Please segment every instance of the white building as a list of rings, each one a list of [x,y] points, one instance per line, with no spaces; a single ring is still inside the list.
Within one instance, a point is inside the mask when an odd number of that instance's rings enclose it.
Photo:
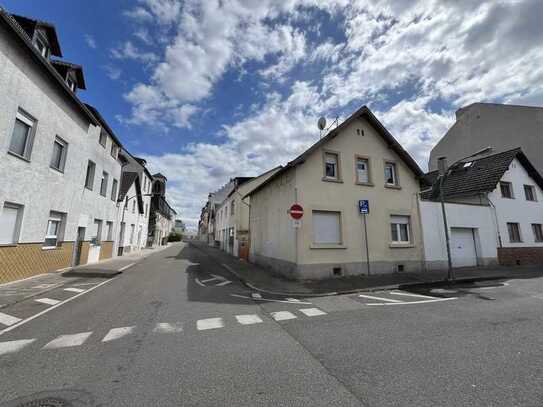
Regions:
[[[499,263],[503,265],[543,264],[543,179],[522,151],[519,148],[462,162],[452,166],[447,172],[443,185],[443,191],[446,202],[446,213],[449,230],[452,262],[454,267],[491,265]],[[447,265],[446,242],[439,196],[439,180],[436,171],[427,174],[428,184],[432,186],[421,194],[420,208],[424,242],[426,265],[428,269],[444,269]]]
[[[152,247],[166,245],[168,236],[174,229],[176,212],[165,199],[167,178],[163,175],[158,173],[153,175],[152,186],[152,194],[149,219],[149,224],[147,246]]]

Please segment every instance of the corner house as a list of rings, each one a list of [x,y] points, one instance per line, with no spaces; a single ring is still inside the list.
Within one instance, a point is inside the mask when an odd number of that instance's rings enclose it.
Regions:
[[[251,198],[250,219],[250,260],[288,278],[299,279],[322,279],[334,276],[387,273],[420,270],[424,261],[417,201],[419,179],[424,174],[416,163],[377,119],[367,106],[363,106],[345,121],[249,194]],[[288,211],[295,202],[305,209],[301,224],[295,225]],[[369,200],[369,213],[366,217],[366,230],[358,207],[359,200]]]

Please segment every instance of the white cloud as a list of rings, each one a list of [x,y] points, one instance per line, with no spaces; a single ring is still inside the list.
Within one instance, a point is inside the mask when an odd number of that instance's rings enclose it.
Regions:
[[[95,40],[94,37],[89,34],[85,34],[84,37],[86,43],[89,47],[93,49],[97,48],[97,45]]]
[[[106,74],[109,78],[113,80],[117,80],[120,78],[122,71],[121,69],[113,65],[107,65],[103,66],[103,68],[106,72]]]
[[[147,63],[151,63],[157,61],[158,57],[155,53],[142,51],[133,45],[132,41],[126,41],[125,43],[118,47],[111,50],[111,55],[116,59],[126,59],[139,61]]]

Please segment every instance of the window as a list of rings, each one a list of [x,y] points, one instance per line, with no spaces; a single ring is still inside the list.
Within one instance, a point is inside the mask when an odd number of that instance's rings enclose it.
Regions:
[[[95,170],[96,166],[94,162],[90,160],[89,159],[88,163],[85,182],[85,187],[90,190],[93,190],[94,178]]]
[[[324,155],[324,175],[325,179],[332,179],[339,180],[339,157],[337,153],[325,152]]]
[[[513,195],[512,184],[509,182],[500,182],[500,188],[502,197],[505,198],[513,199]]]
[[[148,205],[146,202],[145,206],[145,210],[144,214],[146,218],[147,217],[148,209]]]
[[[113,222],[111,221],[107,221],[106,224],[107,233],[107,237],[106,240],[108,241],[112,241],[113,239]]]
[[[537,242],[543,242],[543,229],[541,224],[532,224],[532,228],[534,235],[534,241]]]
[[[113,142],[112,141],[111,150],[110,152],[111,156],[115,159],[117,159],[118,153],[118,145]]]
[[[133,202],[132,205],[132,213],[135,213],[136,202],[135,200],[131,201]]]
[[[99,140],[99,144],[105,148],[106,147],[107,139],[107,134],[103,131],[100,132]]]
[[[117,197],[117,195],[118,181],[115,179],[114,178],[112,184],[111,199],[112,201],[116,201]]]
[[[56,247],[61,239],[63,224],[64,214],[59,212],[51,211],[49,217],[47,225],[46,233],[43,246],[45,248],[52,248]]]
[[[535,187],[530,185],[524,185],[525,196],[527,201],[536,201],[536,198]]]
[[[231,203],[231,215],[233,216],[235,212],[235,203],[234,199]]]
[[[385,183],[387,185],[398,185],[398,180],[397,173],[396,164],[391,162],[386,162],[385,165],[384,169]]]
[[[11,139],[9,150],[11,153],[29,160],[30,158],[35,130],[36,121],[19,110],[17,113],[14,127]]]
[[[41,36],[37,36],[35,41],[35,45],[38,50],[43,57],[48,58],[49,54],[49,48],[45,39],[44,40]]]
[[[342,244],[341,231],[341,217],[340,212],[326,211],[313,211],[312,215],[313,225],[313,242],[316,244],[333,244],[338,245]]]
[[[64,170],[66,160],[67,150],[68,144],[63,140],[59,137],[56,137],[53,144],[53,151],[50,166],[58,171],[63,172]]]
[[[108,181],[109,176],[107,172],[103,171],[100,187],[100,193],[102,196],[106,196],[107,193]]]
[[[91,244],[96,245],[100,245],[102,233],[102,220],[98,219],[95,219],[94,222],[93,228],[93,232],[91,235]]]
[[[369,160],[365,158],[360,157],[356,157],[356,182],[359,183],[363,184],[367,184],[370,182],[369,175]]]
[[[130,226],[130,239],[129,243],[132,245],[134,240],[135,226],[136,225],[132,224]]]
[[[409,223],[410,225],[410,220],[409,216],[391,216],[391,241],[394,243],[400,243],[404,244],[410,242],[410,230]]]
[[[23,211],[23,206],[21,205],[5,202],[0,213],[0,245],[14,244],[18,243]]]
[[[75,91],[76,89],[76,84],[74,80],[70,77],[69,76],[66,80],[66,83],[70,90]]]
[[[518,223],[507,223],[507,225],[510,241],[512,243],[517,242],[521,242],[520,227]]]

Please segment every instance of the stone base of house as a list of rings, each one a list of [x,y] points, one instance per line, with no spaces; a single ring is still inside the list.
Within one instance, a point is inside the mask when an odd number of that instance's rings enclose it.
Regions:
[[[102,241],[101,244],[99,259],[100,260],[108,259],[113,257],[113,250],[114,242],[112,241]]]
[[[428,261],[425,262],[425,271],[443,271],[448,269],[448,261],[445,259],[442,260]],[[491,257],[493,258],[477,258],[477,267],[491,267],[499,265],[497,258]]]
[[[279,259],[253,254],[250,257],[250,261],[268,270],[272,273],[291,280],[318,280],[349,276],[368,275],[367,264],[364,262],[342,263],[299,264]],[[422,261],[377,261],[375,262],[370,262],[370,274],[390,274],[398,272],[420,272],[422,268]]]
[[[0,247],[0,283],[9,282],[68,267],[71,265],[73,250],[73,242],[62,242],[59,247],[52,249],[43,249],[43,242],[38,243],[21,243],[11,246],[4,246]]]
[[[543,247],[509,247],[505,248],[498,248],[498,254],[499,264],[504,266],[527,265],[543,265]]]

